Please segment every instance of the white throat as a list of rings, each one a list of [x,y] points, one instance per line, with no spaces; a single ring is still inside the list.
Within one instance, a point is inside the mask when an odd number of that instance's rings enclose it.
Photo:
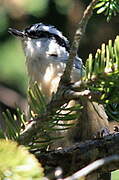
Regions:
[[[59,81],[61,76],[63,72],[65,67],[65,63],[64,63],[67,59],[69,55],[70,54],[66,51],[65,47],[63,47],[58,44],[57,44],[55,39],[49,39],[45,38],[39,39],[34,39],[28,38],[27,40],[23,42],[24,50],[25,51],[27,68],[30,79],[31,80],[29,82],[31,87],[35,81],[37,81],[40,88],[45,96],[48,103],[50,99],[53,92],[56,92]]]
[[[55,58],[56,59],[62,60],[60,59],[64,58],[62,59],[67,59],[67,58],[69,54],[66,50],[65,47],[60,46],[56,41],[57,40],[49,38],[45,38],[35,39],[27,38],[23,43],[23,45],[26,57],[31,58],[35,59],[33,58],[37,57],[36,58],[40,56],[43,56],[47,58],[48,57],[54,55],[56,55]]]

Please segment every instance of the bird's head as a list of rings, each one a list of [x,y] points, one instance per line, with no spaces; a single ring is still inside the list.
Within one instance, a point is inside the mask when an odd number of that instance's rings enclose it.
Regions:
[[[9,33],[20,38],[22,42],[24,51],[26,56],[31,58],[35,56],[44,56],[48,57],[50,56],[54,58],[65,58],[68,56],[69,52],[69,42],[65,36],[63,36],[63,34],[53,26],[49,25],[46,25],[42,23],[39,23],[32,25],[24,30],[20,31],[15,29],[9,28]]]

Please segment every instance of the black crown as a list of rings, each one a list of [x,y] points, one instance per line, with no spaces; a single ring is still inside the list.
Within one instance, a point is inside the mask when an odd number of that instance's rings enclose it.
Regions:
[[[65,47],[68,52],[69,52],[70,47],[69,42],[66,37],[63,36],[62,33],[53,26],[51,25],[46,25],[42,23],[38,23],[38,24],[31,25],[31,26],[25,29],[25,31],[24,31],[26,36],[37,39],[38,38],[51,38],[55,39],[60,46]]]

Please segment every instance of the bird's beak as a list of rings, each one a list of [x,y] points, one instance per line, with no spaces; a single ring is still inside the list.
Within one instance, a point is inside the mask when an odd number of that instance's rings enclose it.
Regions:
[[[25,35],[24,31],[20,31],[15,29],[9,28],[8,31],[9,33],[15,36],[20,37],[24,37]]]

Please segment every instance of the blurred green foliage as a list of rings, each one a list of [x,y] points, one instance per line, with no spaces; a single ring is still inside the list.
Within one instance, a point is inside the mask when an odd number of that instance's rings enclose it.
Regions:
[[[4,33],[4,32],[8,26],[9,24],[7,14],[4,8],[0,7],[0,34]]]
[[[48,0],[35,0],[35,2],[32,0],[25,0],[24,2],[23,0],[24,6],[24,7],[27,12],[28,13],[32,14],[37,17],[43,16],[46,12],[48,7]]]
[[[26,83],[26,79],[27,79],[25,71],[25,64],[24,57],[21,46],[19,41],[13,39],[9,39],[9,40],[2,44],[1,42],[0,47],[0,57],[1,61],[0,62],[0,71],[1,73],[0,80],[9,84],[9,83],[12,84],[12,81],[17,84],[19,81],[19,88],[24,89],[25,91]]]
[[[111,176],[112,180],[119,180],[119,170],[112,172]]]
[[[56,4],[57,11],[62,14],[67,14],[69,9],[70,8],[71,8],[73,4],[72,1],[73,0],[64,0],[66,1],[62,0],[54,0],[54,1]]]
[[[44,175],[43,173],[43,169],[38,161],[35,157],[34,155],[30,154],[26,148],[22,146],[18,146],[18,144],[12,141],[10,141],[0,140],[0,179],[3,180],[24,180],[42,180]]]

